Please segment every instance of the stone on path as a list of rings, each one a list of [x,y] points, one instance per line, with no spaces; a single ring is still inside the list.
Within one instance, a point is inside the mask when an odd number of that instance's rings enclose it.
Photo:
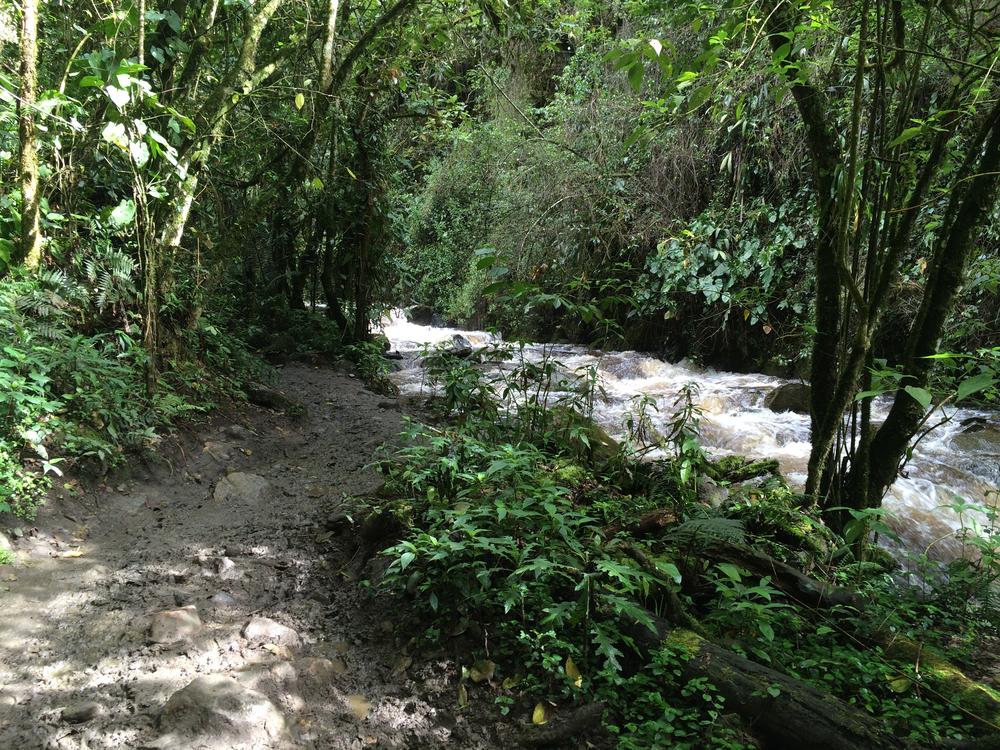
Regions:
[[[268,643],[277,644],[295,648],[300,645],[300,637],[296,631],[269,618],[263,617],[254,617],[243,627],[242,636],[253,645]]]
[[[61,715],[63,721],[73,724],[78,724],[87,722],[99,716],[103,713],[103,706],[95,701],[86,701],[63,708]]]
[[[264,499],[270,489],[269,481],[258,475],[242,472],[233,472],[220,479],[214,491],[214,500],[221,503],[239,502],[249,504],[255,504]]]
[[[226,608],[232,608],[238,605],[237,599],[227,592],[218,592],[211,597],[210,601],[215,607]]]
[[[185,687],[173,694],[164,707],[159,719],[159,728],[164,734],[151,746],[162,750],[257,750],[281,746],[287,739],[285,718],[267,696],[262,693],[245,687],[229,677],[218,675],[198,677]]]
[[[342,660],[317,657],[307,657],[298,660],[295,665],[299,678],[305,683],[311,686],[322,688],[329,686],[337,676],[344,674],[347,670],[346,666]]]
[[[178,609],[159,612],[154,615],[150,627],[150,640],[155,643],[168,644],[190,638],[201,630],[202,625],[196,606],[190,605]]]
[[[253,433],[247,428],[241,425],[234,424],[225,427],[222,432],[228,437],[237,440],[246,441],[253,438]]]

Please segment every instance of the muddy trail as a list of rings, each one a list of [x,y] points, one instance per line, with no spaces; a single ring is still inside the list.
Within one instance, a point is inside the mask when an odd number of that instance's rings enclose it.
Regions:
[[[277,388],[305,408],[297,417],[250,405],[215,416],[161,450],[161,461],[136,465],[104,486],[74,491],[72,482],[31,527],[4,530],[14,541],[16,564],[0,567],[0,747],[12,750],[127,748],[234,750],[241,748],[510,748],[515,727],[496,723],[488,696],[462,712],[455,703],[460,664],[447,654],[408,653],[415,626],[407,620],[406,603],[351,581],[356,532],[330,530],[330,519],[353,509],[380,481],[369,466],[380,444],[396,442],[404,419],[396,402],[370,392],[345,372],[299,364],[284,368]]]

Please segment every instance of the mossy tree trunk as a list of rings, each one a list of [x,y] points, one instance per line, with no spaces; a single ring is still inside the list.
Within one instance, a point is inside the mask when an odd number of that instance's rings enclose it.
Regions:
[[[37,61],[38,0],[23,0],[19,40],[20,46],[20,59],[19,63],[20,83],[18,104],[19,148],[19,165],[21,197],[21,231],[19,253],[13,260],[23,262],[28,269],[37,268],[41,262],[42,242],[40,219],[39,171],[35,122],[38,80]]]

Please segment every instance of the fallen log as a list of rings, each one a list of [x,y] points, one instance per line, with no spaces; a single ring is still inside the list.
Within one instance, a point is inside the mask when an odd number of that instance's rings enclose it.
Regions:
[[[532,727],[523,731],[517,739],[520,744],[527,747],[538,748],[548,747],[563,744],[600,728],[604,710],[604,703],[591,703],[578,708],[567,716],[556,720],[549,725]]]
[[[671,627],[668,621],[650,614],[655,630],[636,624],[630,632],[638,649],[647,656],[662,647],[671,648],[681,656],[683,679],[706,678],[725,699],[726,710],[736,712],[768,750],[931,750],[926,746],[894,735],[874,717],[819,688],[759,664],[715,644],[690,629]],[[1000,750],[1000,734],[991,734],[983,737],[939,743],[933,750]],[[995,725],[985,724],[986,728],[996,731]]]
[[[916,672],[931,682],[937,691],[959,707],[982,728],[995,732],[1000,725],[1000,692],[982,683],[972,679],[930,646],[904,637],[883,640],[884,654],[891,659],[912,663]]]
[[[717,540],[712,543],[707,552],[711,558],[730,563],[744,569],[757,576],[770,578],[772,584],[795,601],[814,608],[829,607],[840,605],[858,607],[863,603],[861,596],[855,591],[817,580],[808,576],[795,568],[764,553],[746,546]]]
[[[671,648],[681,656],[683,679],[706,678],[725,699],[726,710],[739,714],[755,737],[763,741],[766,748],[777,750],[914,750],[920,747],[891,734],[876,719],[842,700],[811,685],[754,662],[717,645],[688,629],[670,629],[665,621],[654,618],[657,625],[656,634],[641,626],[634,631],[637,644],[648,653],[663,647]]]

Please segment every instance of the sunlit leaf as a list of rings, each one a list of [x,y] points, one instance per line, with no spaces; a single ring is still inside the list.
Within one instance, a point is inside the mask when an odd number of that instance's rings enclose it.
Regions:
[[[581,673],[572,658],[573,657],[567,657],[565,664],[565,674],[576,688],[582,687],[583,678]]]
[[[116,208],[112,210],[109,218],[114,225],[121,227],[132,223],[135,217],[136,209],[134,202],[129,199],[123,199]]]

